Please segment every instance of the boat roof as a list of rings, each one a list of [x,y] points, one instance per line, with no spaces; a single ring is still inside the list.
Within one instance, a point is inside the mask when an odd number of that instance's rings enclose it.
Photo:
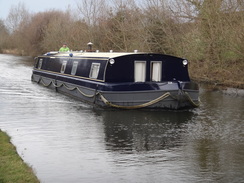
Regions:
[[[65,57],[95,57],[112,58],[128,55],[143,54],[149,54],[145,52],[84,52],[78,51],[64,52],[50,51],[52,52],[48,52],[43,56],[48,56]]]

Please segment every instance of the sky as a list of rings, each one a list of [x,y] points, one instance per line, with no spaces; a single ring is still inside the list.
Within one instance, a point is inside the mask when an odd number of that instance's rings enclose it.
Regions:
[[[69,6],[70,9],[76,9],[77,7],[77,0],[0,0],[0,19],[4,19],[3,20],[7,18],[9,11],[12,6],[17,6],[19,3],[20,2],[24,4],[26,8],[30,13],[34,13],[46,11],[52,9],[62,10],[66,10]]]

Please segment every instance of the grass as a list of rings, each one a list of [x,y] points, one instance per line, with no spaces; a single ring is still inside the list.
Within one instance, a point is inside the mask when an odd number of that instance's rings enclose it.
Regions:
[[[15,147],[11,144],[10,139],[10,137],[4,132],[0,130],[0,183],[39,183],[39,181],[31,168],[26,164],[23,161],[18,154]]]

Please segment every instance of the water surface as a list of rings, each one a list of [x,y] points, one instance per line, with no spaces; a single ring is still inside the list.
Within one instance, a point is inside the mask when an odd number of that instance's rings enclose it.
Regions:
[[[203,182],[244,182],[244,144],[243,140],[244,134],[244,98],[236,96],[223,95],[222,93],[208,91],[202,88],[200,97],[202,103],[198,109],[178,111],[152,110],[109,110],[100,109],[55,92],[43,86],[31,82],[32,58],[0,54],[0,128],[11,136],[12,141],[21,157],[32,167],[41,182],[50,183],[110,182],[123,183],[131,182],[142,183],[165,182],[169,183],[184,182],[188,183]]]

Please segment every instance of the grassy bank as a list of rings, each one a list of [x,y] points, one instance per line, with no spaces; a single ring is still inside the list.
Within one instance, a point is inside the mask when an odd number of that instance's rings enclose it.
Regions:
[[[10,139],[7,134],[3,132],[0,129],[0,183],[39,183],[39,181],[33,172],[31,168],[27,166],[19,156],[14,146],[11,144]]]

